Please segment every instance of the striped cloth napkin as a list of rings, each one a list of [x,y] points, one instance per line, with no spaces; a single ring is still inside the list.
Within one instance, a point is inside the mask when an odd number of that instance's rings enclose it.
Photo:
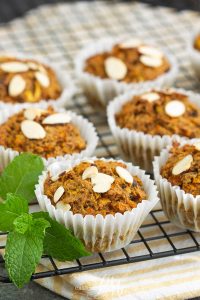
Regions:
[[[150,300],[181,299],[188,299],[200,295],[200,288],[199,284],[200,276],[200,252],[193,253],[168,257],[167,258],[157,259],[117,266],[59,276],[34,280],[39,284],[56,293],[73,300],[108,300],[117,299],[121,300],[146,299]],[[163,239],[152,241],[150,245],[152,252],[157,252],[170,250],[170,246],[167,240],[163,236]],[[132,256],[137,256],[146,254],[143,242],[136,244],[132,244],[126,247],[127,253]],[[191,239],[188,235],[178,236],[173,239],[174,245],[178,248],[182,248],[191,245]],[[140,229],[144,237],[151,237],[159,234],[158,230],[158,226],[145,227]],[[42,272],[52,270],[52,266],[49,260],[44,258],[37,267],[36,272]],[[119,250],[111,253],[107,253],[103,254],[106,261],[124,258],[123,251]],[[91,264],[99,261],[99,255],[96,254],[92,256],[80,259],[82,264]],[[76,262],[61,262],[55,261],[59,269],[72,267],[76,265]],[[171,233],[181,230],[171,224],[166,224],[165,230]],[[152,224],[152,218],[150,214],[143,224]],[[167,220],[162,213],[156,216],[161,221]],[[5,238],[0,235],[0,245],[5,244]],[[32,211],[37,211],[39,206],[35,205],[30,207]],[[195,233],[195,238],[199,241],[200,235]]]
[[[56,63],[73,75],[73,59],[81,48],[89,43],[104,37],[117,36],[131,37],[135,35],[166,48],[172,52],[176,57],[180,66],[180,70],[176,85],[178,87],[199,91],[199,83],[189,62],[186,44],[191,33],[199,24],[199,14],[194,12],[186,11],[179,13],[170,8],[152,7],[144,4],[127,1],[95,1],[91,2],[77,1],[69,3],[59,3],[55,5],[42,6],[23,17],[0,27],[0,51],[15,51],[43,55]],[[39,284],[63,296],[73,300],[94,299],[101,300],[124,299],[177,299],[185,299],[200,295],[200,253],[194,253],[112,267],[37,280]],[[106,118],[93,108],[81,94],[68,104],[68,108],[89,118],[95,125],[101,138],[95,155],[107,157],[118,157],[118,151],[115,143],[106,124]],[[169,243],[164,239],[149,242],[151,249],[155,252],[171,250]],[[125,247],[128,254],[134,256],[146,254],[143,242]],[[192,238],[184,236],[173,237],[173,242],[177,248],[190,245]],[[141,228],[144,237],[161,235],[158,226]],[[120,249],[112,253],[103,254],[106,260],[124,257]],[[38,267],[37,272],[44,271],[53,268],[44,258]],[[81,259],[81,263],[86,264],[98,261],[99,257],[98,255]],[[168,232],[177,232],[177,228],[170,224],[166,224],[164,229]],[[56,262],[58,266],[63,268],[73,266],[75,262],[63,263]],[[150,214],[144,223],[152,223]],[[0,235],[0,243],[5,244],[5,240]],[[200,235],[195,233],[195,238],[199,241]],[[156,216],[159,221],[164,217]]]

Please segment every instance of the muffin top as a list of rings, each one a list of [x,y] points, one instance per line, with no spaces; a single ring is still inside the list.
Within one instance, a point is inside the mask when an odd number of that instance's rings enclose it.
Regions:
[[[194,42],[194,48],[199,51],[200,51],[200,34],[198,34],[195,39]]]
[[[9,117],[7,121],[0,126],[0,145],[21,152],[30,152],[46,158],[59,156],[59,155],[79,153],[86,148],[86,142],[81,136],[79,130],[75,125],[71,123],[71,118],[68,113],[58,113],[51,107],[49,107],[45,110],[37,108],[30,108],[19,112]]]
[[[179,186],[183,190],[187,193],[189,193],[195,196],[200,195],[200,142],[197,142],[193,144],[185,144],[184,146],[180,146],[179,143],[174,143],[170,151],[170,155],[167,161],[161,170],[161,175],[165,178],[173,185]]]
[[[42,99],[48,100],[51,99],[57,99],[60,95],[62,90],[54,72],[50,67],[43,64],[34,60],[23,59],[19,59],[14,57],[0,57],[0,98],[2,102],[9,103],[22,103],[27,102],[29,103],[38,102]]]
[[[146,199],[146,194],[143,188],[141,180],[136,176],[132,176],[128,171],[125,164],[118,162],[108,162],[100,160],[90,161],[89,160],[80,163],[72,169],[67,170],[57,176],[53,177],[49,174],[44,184],[44,194],[47,195],[53,205],[66,211],[71,210],[74,214],[79,213],[83,215],[95,215],[100,214],[104,216],[108,214],[123,213],[131,210],[137,206],[142,200]]]
[[[149,80],[153,80],[166,72],[170,70],[170,64],[168,60],[162,52],[156,48],[145,44],[139,41],[133,40],[118,44],[114,45],[112,49],[106,52],[100,53],[88,58],[85,63],[84,71],[99,77],[103,79],[108,78],[128,83],[135,83]]]
[[[189,101],[188,96],[171,90],[160,91],[152,90],[152,91],[139,95],[134,96],[132,99],[124,104],[119,112],[115,116],[117,125],[122,128],[127,128],[130,130],[134,130],[144,132],[145,134],[158,135],[162,136],[165,135],[171,135],[175,134],[191,138],[200,137],[200,110],[196,105]]]

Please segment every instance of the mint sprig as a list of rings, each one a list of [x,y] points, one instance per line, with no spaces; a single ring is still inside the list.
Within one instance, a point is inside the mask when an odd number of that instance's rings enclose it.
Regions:
[[[9,193],[8,195],[7,193],[6,201],[0,204],[0,230],[5,231],[9,231],[13,230],[13,223],[15,219],[23,213],[27,213],[28,211],[28,204],[26,200],[19,196],[15,195]]]
[[[45,229],[50,225],[46,220],[33,220],[32,216],[28,214],[24,215],[17,218],[14,223],[16,227],[14,231],[9,233],[8,236],[5,251],[5,258],[6,266],[9,276],[17,287],[21,287],[30,280],[30,278],[36,267],[39,262],[43,252],[43,241],[45,233]]]
[[[38,213],[33,213],[33,218],[42,218],[42,217],[47,220],[50,223],[51,227],[47,228],[44,240],[44,252],[49,255],[61,261],[65,261],[68,260],[70,261],[90,254],[89,252],[85,250],[85,248],[79,239],[75,238],[72,234],[70,230],[66,229],[63,225],[54,220],[49,217],[48,213],[40,212],[36,212]]]
[[[39,176],[43,170],[44,166],[41,158],[35,155],[26,153],[20,155],[13,160],[3,172],[0,178],[0,195],[4,201],[0,205],[0,231],[9,231],[5,251],[5,264],[10,278],[17,287],[21,287],[30,280],[31,276],[40,260],[43,253],[47,254],[61,261],[71,260],[90,255],[85,249],[81,241],[72,235],[72,233],[61,224],[50,218],[49,214],[44,212],[39,212],[30,214],[28,210],[28,201],[32,200],[34,196],[34,188]]]
[[[42,159],[36,155],[27,153],[23,153],[12,160],[10,164],[6,167],[2,174],[0,178],[0,197],[6,199],[7,193],[12,193],[23,197],[30,202],[35,196],[34,191],[34,187],[38,180],[38,176],[43,172],[44,166]]]

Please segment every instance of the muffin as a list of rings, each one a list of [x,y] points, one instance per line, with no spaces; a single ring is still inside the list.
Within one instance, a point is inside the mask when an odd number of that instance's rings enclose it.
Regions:
[[[76,61],[76,69],[80,84],[91,102],[94,103],[101,103],[102,105],[106,105],[108,101],[123,92],[129,89],[137,89],[143,86],[149,87],[154,86],[160,87],[172,83],[175,77],[177,70],[177,66],[174,58],[157,48],[144,42],[136,40],[132,40],[121,42],[114,40],[102,40],[82,50]]]
[[[198,51],[200,51],[200,33],[195,37],[194,44],[194,48]]]
[[[200,113],[199,102],[200,98],[198,95],[191,92],[178,89],[154,90],[156,89],[147,91],[145,90],[138,92],[128,92],[123,95],[118,97],[112,102],[110,104],[107,111],[109,126],[116,140],[116,142],[125,160],[131,161],[135,164],[148,171],[148,172],[152,172],[152,165],[153,157],[159,154],[161,150],[175,139],[183,139],[200,138]]]
[[[138,168],[120,161],[92,158],[88,159],[75,159],[58,162],[49,165],[46,171],[41,175],[35,192],[40,206],[42,210],[48,211],[51,216],[72,230],[73,234],[82,240],[88,250],[94,252],[116,250],[130,243],[142,222],[149,212],[158,201],[156,188],[153,181],[143,171]]]
[[[1,104],[7,104],[14,105],[22,103],[29,103],[31,106],[33,103],[37,103],[43,100],[48,101],[54,102],[62,106],[71,97],[74,92],[74,86],[71,80],[67,77],[65,73],[61,71],[54,65],[32,58],[25,57],[19,56],[0,56],[0,94]]]
[[[188,52],[191,64],[197,76],[200,77],[200,30],[194,32],[188,42]]]
[[[21,107],[10,109],[5,109],[0,112],[0,166],[2,170],[9,162],[8,156],[11,160],[12,157],[22,152],[28,152],[36,154],[48,160],[52,158],[67,155],[68,157],[75,156],[91,155],[97,144],[97,137],[96,132],[92,124],[85,119],[69,111],[67,111],[46,105],[42,107],[31,107],[21,109]]]
[[[173,143],[173,145],[162,151],[159,157],[155,157],[154,164],[154,174],[159,191],[162,205],[165,213],[169,219],[171,221],[180,227],[196,231],[200,231],[200,158],[200,140],[196,139],[188,141],[183,141],[180,143]]]

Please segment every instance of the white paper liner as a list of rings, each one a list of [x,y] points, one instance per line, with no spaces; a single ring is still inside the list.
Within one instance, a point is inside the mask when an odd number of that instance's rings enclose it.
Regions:
[[[172,146],[168,146],[167,148],[162,150],[159,156],[155,157],[153,164],[154,173],[154,177],[158,188],[162,206],[164,212],[171,222],[182,228],[189,229],[195,231],[200,232],[200,195],[195,197],[191,194],[186,193],[178,186],[173,186],[167,179],[162,177],[160,174],[161,167],[165,164],[167,160],[170,155],[169,151]],[[200,139],[193,139],[188,141],[181,141],[179,146],[183,146],[185,144],[192,144]]]
[[[66,110],[63,108],[58,108],[55,104],[51,105],[54,108],[56,112],[68,112],[71,117],[71,121],[80,131],[81,135],[86,142],[86,148],[79,153],[71,154],[73,155],[67,154],[57,157],[57,160],[76,158],[79,158],[92,155],[97,145],[98,141],[98,137],[95,128],[91,122],[79,115],[78,115],[71,111]],[[15,156],[19,155],[19,152],[14,150],[10,148],[6,148],[0,145],[0,172],[12,161]],[[4,106],[0,111],[0,124],[2,124],[12,115],[22,110],[23,109],[30,108],[29,104],[10,106],[8,107]],[[30,107],[37,107],[43,109],[47,108],[50,104],[47,102],[37,104],[37,102]],[[53,157],[48,159],[44,159],[45,165],[53,162],[55,158]]]
[[[166,135],[162,136],[156,135],[155,136],[138,131],[132,130],[125,128],[121,128],[116,124],[115,115],[120,111],[122,106],[127,102],[131,100],[133,96],[141,94],[150,91],[144,88],[137,91],[129,91],[118,97],[113,100],[108,106],[107,110],[107,114],[109,126],[117,144],[120,152],[124,160],[130,161],[134,164],[139,166],[152,174],[152,163],[154,156],[158,155],[163,148],[172,143],[173,140],[178,140],[187,139],[186,137],[182,137],[175,135],[170,136]],[[192,92],[181,89],[170,88],[170,90],[187,95],[192,102],[199,106],[200,106],[200,95]]]
[[[30,59],[35,60],[44,64],[50,67],[55,73],[59,83],[60,83],[62,90],[60,97],[56,99],[48,99],[50,100],[43,99],[38,102],[13,103],[0,100],[0,108],[8,105],[11,106],[27,104],[31,106],[34,104],[39,104],[45,102],[46,102],[50,105],[54,104],[58,107],[65,107],[68,102],[70,101],[77,91],[78,90],[76,86],[75,87],[75,83],[68,74],[66,70],[60,69],[56,63],[53,63],[48,60],[47,59],[37,55],[26,55],[24,52],[23,54],[14,52],[0,52],[0,57],[1,55],[13,57],[20,59]]]
[[[48,212],[52,218],[63,224],[72,231],[74,235],[80,239],[85,245],[88,250],[93,252],[106,251],[112,251],[125,246],[131,242],[145,218],[158,201],[157,190],[153,180],[150,179],[149,175],[146,175],[144,171],[130,164],[126,164],[129,171],[132,175],[137,175],[142,180],[144,188],[147,194],[147,200],[143,200],[139,205],[131,211],[128,211],[123,214],[118,213],[114,216],[110,214],[104,217],[99,214],[96,217],[91,215],[82,216],[81,214],[74,214],[70,211],[65,212],[61,209],[57,209],[52,205],[50,200],[44,193],[44,183],[48,174],[48,170],[53,177],[69,168],[74,168],[72,167],[87,159],[72,159],[60,162],[58,161],[51,164],[48,168],[39,178],[39,182],[36,186],[35,193],[41,209]],[[115,161],[112,159],[102,159],[104,161]],[[94,157],[91,159],[93,160],[100,159]]]
[[[198,29],[193,33],[192,34],[188,42],[188,48],[189,58],[192,66],[195,71],[196,75],[200,78],[200,51],[194,48],[194,41],[196,37],[200,32],[200,25]]]
[[[162,50],[164,54],[168,59],[172,68],[166,73],[158,77],[157,79],[149,81],[145,81],[140,83],[132,83],[128,84],[124,82],[120,82],[116,80],[110,79],[101,79],[100,77],[84,72],[85,61],[90,57],[96,54],[101,53],[105,51],[110,51],[115,44],[121,42],[122,39],[103,39],[90,45],[82,50],[77,57],[75,61],[76,75],[77,73],[78,80],[81,87],[92,103],[99,103],[103,106],[106,106],[108,102],[118,95],[128,90],[137,90],[142,88],[142,87],[146,88],[157,87],[170,86],[174,81],[178,72],[178,66],[174,57],[165,50]]]

